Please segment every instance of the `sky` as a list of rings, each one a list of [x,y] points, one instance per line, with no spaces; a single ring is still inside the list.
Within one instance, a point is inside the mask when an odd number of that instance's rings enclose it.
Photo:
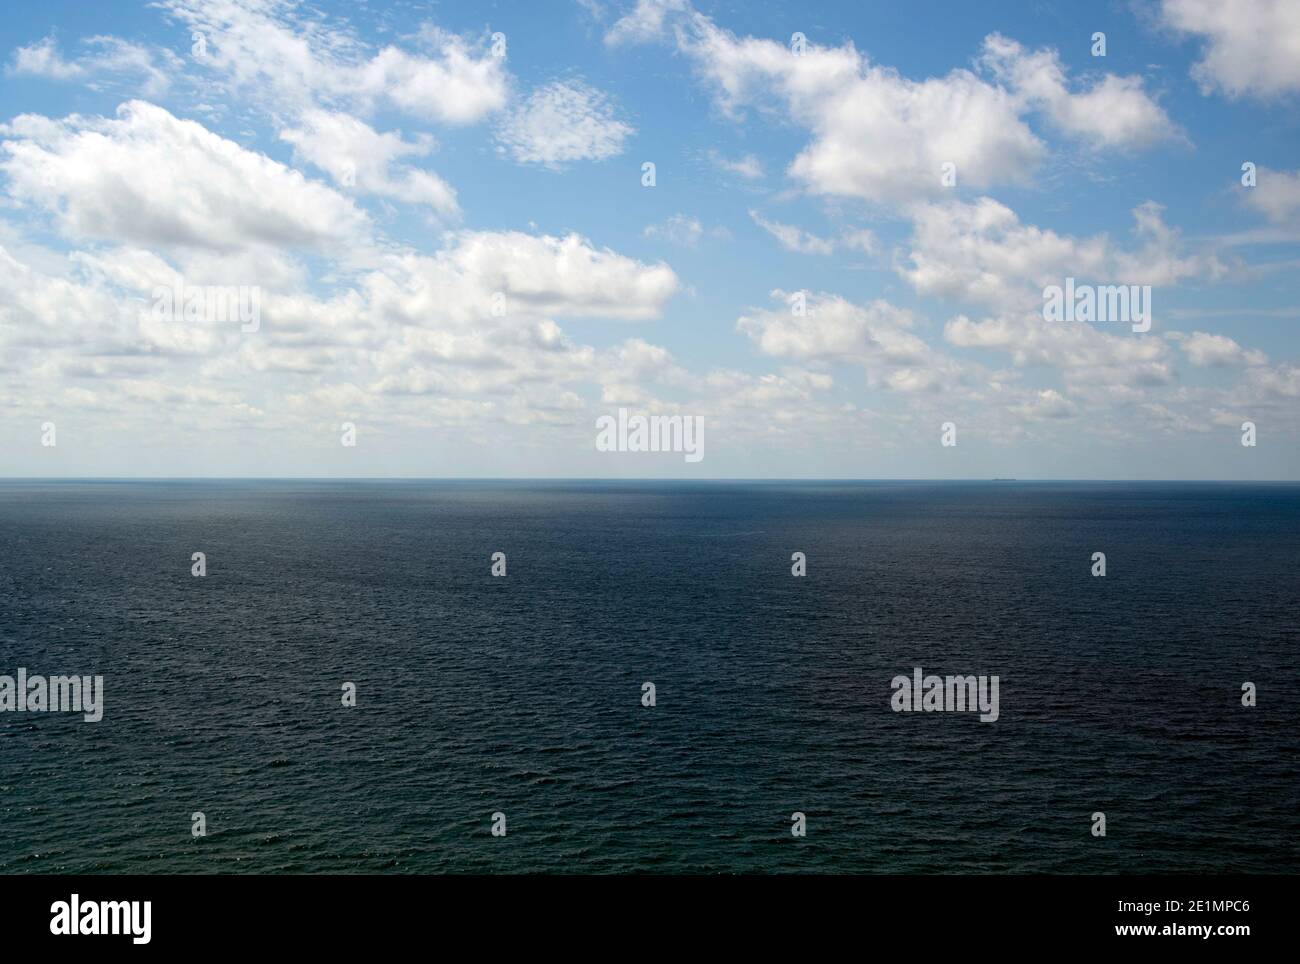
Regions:
[[[1300,471],[1300,2],[1164,0],[1102,3],[712,3],[707,0],[549,0],[545,2],[294,2],[290,0],[57,1],[7,4],[0,43],[0,477],[192,477],[932,478],[1297,480]],[[703,454],[601,450],[596,422],[619,412],[700,420]],[[1048,291],[1130,285],[1149,315],[1048,321]]]

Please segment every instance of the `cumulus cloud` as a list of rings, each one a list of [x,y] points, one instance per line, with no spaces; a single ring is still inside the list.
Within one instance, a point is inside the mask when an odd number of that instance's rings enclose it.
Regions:
[[[312,109],[304,113],[299,126],[281,131],[279,137],[294,146],[295,157],[327,172],[337,185],[363,193],[376,195],[410,203],[425,204],[444,217],[457,217],[459,209],[454,189],[435,173],[395,163],[401,158],[429,155],[434,147],[433,139],[425,135],[412,142],[404,141],[399,132],[380,133],[356,118],[343,113]]]
[[[466,39],[428,25],[418,36],[419,50],[413,51],[390,45],[373,52],[346,29],[310,17],[293,0],[160,0],[162,8],[204,39],[195,60],[225,76],[233,87],[259,97],[268,97],[301,111],[320,104],[351,103],[362,109],[386,104],[418,118],[453,124],[473,123],[506,106],[509,83],[503,60],[489,49],[477,50]]]
[[[1244,200],[1246,206],[1260,213],[1270,222],[1280,225],[1300,225],[1300,171],[1284,171],[1258,167],[1256,173],[1256,186],[1245,191]]]
[[[506,80],[501,58],[488,54],[476,55],[463,40],[445,31],[425,31],[435,56],[412,54],[395,47],[386,47],[354,73],[361,92],[368,96],[386,99],[400,109],[413,116],[455,124],[472,123],[502,108],[506,98]]]
[[[320,298],[292,285],[263,291],[261,327],[255,336],[242,336],[237,325],[190,323],[155,317],[149,302],[155,286],[209,280],[146,250],[122,247],[61,259],[47,256],[45,268],[23,262],[0,245],[0,338],[6,357],[23,359],[24,376],[9,387],[22,392],[25,378],[109,379],[93,389],[98,405],[131,405],[146,399],[174,397],[188,405],[246,404],[261,411],[333,410],[335,405],[379,411],[385,398],[433,395],[465,403],[457,417],[507,416],[521,425],[533,418],[571,420],[576,397],[568,386],[603,379],[597,352],[566,337],[555,319],[580,317],[639,320],[656,317],[679,284],[667,265],[645,264],[594,246],[580,236],[550,237],[511,232],[448,233],[435,254],[396,249],[382,255],[350,285]],[[255,375],[277,375],[259,404],[250,404],[248,379]],[[206,389],[202,396],[179,391],[199,380]],[[642,342],[639,354],[652,360],[657,349]],[[312,388],[295,381],[310,377]]]
[[[920,293],[992,310],[989,316],[975,320],[962,313],[947,321],[944,339],[955,347],[1006,352],[1017,367],[1042,366],[1059,370],[1066,386],[1077,390],[1102,385],[1148,388],[1172,385],[1178,376],[1168,344],[1162,337],[1086,323],[1048,323],[1042,318],[1043,288],[1073,277],[1081,284],[1152,284],[1155,322],[1161,321],[1161,288],[1191,277],[1210,279],[1222,276],[1227,270],[1213,253],[1185,252],[1177,231],[1164,223],[1160,207],[1148,201],[1133,210],[1135,245],[1123,248],[1106,235],[1080,238],[1025,224],[1007,207],[985,197],[975,202],[928,206],[916,211],[910,255],[896,268]]]
[[[1203,41],[1202,55],[1193,68],[1192,74],[1206,94],[1218,90],[1233,98],[1248,96],[1266,98],[1300,90],[1300,6],[1289,0],[1237,0],[1230,4],[1209,0],[1162,0],[1160,11],[1163,23],[1177,31],[1197,37]]]
[[[1157,387],[1172,384],[1177,375],[1164,339],[1111,333],[1085,323],[1047,323],[1031,312],[1014,312],[973,320],[962,314],[950,319],[943,330],[946,341],[955,347],[1007,352],[1016,367],[1041,367],[1059,370],[1066,385],[1077,390],[1100,386]]]
[[[690,375],[665,347],[651,344],[639,338],[630,338],[602,353],[595,359],[601,391],[601,402],[605,405],[635,405],[646,410],[662,410],[665,406],[658,393],[680,390],[690,382]]]
[[[1284,364],[1273,367],[1253,367],[1246,373],[1245,384],[1252,390],[1250,394],[1242,393],[1239,400],[1244,402],[1253,396],[1263,399],[1287,401],[1290,407],[1282,410],[1279,414],[1294,413],[1294,403],[1289,400],[1300,398],[1300,366],[1292,364]],[[1240,422],[1240,418],[1234,418],[1232,423],[1234,427]]]
[[[60,120],[25,114],[0,127],[0,168],[7,176],[7,188],[12,199],[50,211],[69,236],[149,245],[231,251],[250,245],[319,249],[368,236],[369,219],[344,196],[263,155],[244,149],[194,121],[177,118],[162,108],[139,100],[121,105],[115,118],[72,116]]]
[[[801,56],[793,56],[785,44],[754,38],[739,38],[697,14],[691,32],[679,35],[684,48],[692,57],[700,73],[712,84],[723,109],[733,112],[748,104],[764,105],[774,96],[794,123],[809,128],[813,140],[792,160],[787,173],[814,193],[896,202],[939,193],[944,163],[955,163],[963,183],[976,187],[1023,179],[1043,154],[1042,144],[1019,118],[1008,94],[960,68],[943,77],[917,82],[867,60],[850,43],[838,48],[811,47]]]
[[[787,172],[812,192],[897,204],[938,196],[946,164],[955,166],[959,184],[983,190],[1000,183],[1024,182],[1047,150],[1023,119],[1025,113],[1042,110],[1058,128],[1103,146],[1144,146],[1174,134],[1173,124],[1144,90],[1140,78],[1107,75],[1084,91],[1072,91],[1058,55],[1052,50],[1032,51],[996,34],[987,37],[980,65],[996,82],[964,68],[918,82],[871,60],[849,41],[838,47],[809,46],[797,57],[781,42],[734,35],[684,2],[643,0],[606,35],[609,43],[644,41],[671,35],[715,93],[720,109],[734,115],[745,108],[782,109],[786,119],[811,131],[812,140],[794,159]]]
[[[622,153],[624,142],[635,130],[617,118],[613,104],[603,93],[580,81],[559,80],[540,87],[506,117],[497,135],[499,143],[517,162],[539,164],[555,170],[575,161],[606,159]]]
[[[921,293],[1003,309],[1012,306],[1023,308],[1041,307],[1041,289],[1048,284],[1062,284],[1066,277],[1103,283],[1167,285],[1192,276],[1221,277],[1228,270],[1213,253],[1184,253],[1178,232],[1164,223],[1160,206],[1148,201],[1133,210],[1135,238],[1141,243],[1131,250],[1116,246],[1107,235],[1080,238],[1022,223],[1012,209],[986,196],[973,202],[956,201],[918,206],[913,212],[913,235],[908,256],[896,266],[899,273]]]
[[[687,0],[637,0],[633,9],[614,23],[604,36],[605,43],[611,46],[650,41],[661,37],[668,26],[669,15],[684,12],[691,9]]]
[[[495,317],[493,296],[499,293],[504,300],[501,317],[537,317],[549,315],[632,320],[654,318],[679,288],[679,281],[668,264],[647,265],[607,249],[596,248],[578,234],[559,237],[514,232],[465,232],[450,234],[444,247],[436,256],[407,254],[389,259],[384,270],[367,278],[372,304],[391,317],[412,320],[429,317],[466,321]]]
[[[621,154],[635,132],[617,104],[581,79],[554,80],[521,95],[486,34],[455,36],[431,26],[380,44],[294,0],[162,0],[161,7],[205,41],[185,70],[212,95],[183,116],[137,99],[111,117],[19,115],[0,130],[0,406],[19,420],[76,411],[84,438],[101,417],[151,440],[172,422],[216,440],[253,424],[336,452],[338,418],[365,418],[367,444],[465,428],[472,445],[513,454],[534,445],[542,461],[521,458],[516,471],[572,470],[556,453],[588,442],[592,405],[705,413],[717,438],[781,442],[774,452],[905,447],[955,413],[992,445],[1049,441],[1060,424],[1109,439],[1200,431],[1254,417],[1276,439],[1295,428],[1300,371],[1220,333],[1167,331],[1156,287],[1156,332],[1042,322],[1042,286],[1065,278],[1165,286],[1226,276],[1216,252],[1186,243],[1154,202],[1132,209],[1132,231],[1085,235],[1026,221],[983,190],[1026,180],[1054,143],[1139,148],[1180,134],[1140,77],[1068,72],[1059,54],[992,33],[968,66],[910,78],[845,42],[794,55],[784,42],[734,35],[680,0],[641,0],[607,32],[609,47],[660,38],[708,88],[721,119],[771,120],[797,137],[787,154],[766,153],[788,139],[748,129],[686,145],[682,155],[726,173],[719,180],[754,207],[752,222],[776,239],[766,254],[781,271],[797,267],[782,251],[841,257],[882,248],[872,229],[842,226],[884,212],[882,235],[902,223],[892,268],[920,296],[951,302],[936,319],[884,300],[775,290],[771,302],[738,313],[733,339],[756,363],[752,371],[693,364],[689,353],[631,333],[585,345],[569,319],[638,324],[664,316],[683,284],[671,266],[605,248],[598,217],[582,219],[584,234],[538,228],[516,209],[527,229],[425,231],[388,238],[355,201],[372,196],[455,221],[461,214],[455,190],[430,168],[474,138],[421,127],[489,121],[503,156],[555,169]],[[8,73],[95,85],[183,83],[168,54],[102,37],[62,49],[49,37],[12,53]],[[259,285],[262,327],[250,336],[233,324],[169,322],[148,310],[155,287],[177,283]],[[1300,214],[1300,174],[1260,168],[1258,186],[1239,197],[1284,235]],[[644,191],[643,237],[684,246],[707,273],[699,242],[718,231]],[[809,229],[773,216],[790,192],[754,201],[769,170],[784,170],[833,226]],[[279,135],[270,149],[312,176],[241,145]],[[957,166],[957,190],[940,186],[943,164]],[[821,277],[845,265],[802,262]],[[508,166],[490,164],[483,176],[510,178]],[[864,374],[841,380],[838,365]]]
[[[1036,419],[1065,419],[1073,417],[1077,412],[1077,406],[1068,400],[1055,389],[1044,389],[1034,393],[1024,402],[1013,407],[1016,412],[1027,418]]]
[[[984,40],[981,63],[1029,109],[1042,110],[1059,128],[1098,147],[1142,147],[1173,136],[1176,129],[1163,110],[1144,90],[1141,77],[1107,74],[1085,91],[1070,92],[1065,71],[1056,50],[1027,51],[1020,43],[994,33]]]
[[[119,351],[131,343],[119,335],[131,317],[128,306],[122,303],[108,287],[88,282],[90,271],[71,262],[64,262],[65,275],[55,274],[27,263],[0,246],[0,332],[12,357],[18,343],[43,350],[78,339],[84,347],[84,354],[91,357],[98,352]],[[141,344],[135,351],[145,350]]]
[[[141,93],[147,96],[156,96],[165,92],[171,84],[171,76],[180,66],[180,59],[167,49],[148,47],[111,36],[100,35],[87,38],[82,43],[86,50],[81,56],[71,60],[66,59],[51,36],[34,43],[17,48],[6,68],[7,74],[33,76],[56,80],[113,81],[116,75],[125,74],[138,79]]]
[[[866,305],[857,305],[837,295],[825,293],[787,292],[779,289],[770,293],[779,308],[755,310],[738,319],[736,329],[749,337],[764,354],[813,366],[848,362],[862,367],[868,387],[881,388],[908,395],[932,394],[942,389],[957,397],[967,392],[970,373],[959,362],[933,351],[926,341],[910,330],[915,322],[910,312],[878,299]]]
[[[1229,337],[1197,331],[1189,334],[1171,333],[1170,337],[1178,343],[1192,364],[1198,367],[1223,367],[1243,365],[1262,365],[1267,363],[1267,356],[1262,352],[1244,349],[1239,343]]]
[[[40,41],[17,49],[6,69],[9,74],[36,76],[53,79],[66,80],[82,76],[86,73],[86,67],[82,64],[65,60],[52,37],[47,37]]]
[[[386,333],[369,357],[377,377],[365,389],[374,396],[435,394],[457,397],[524,392],[528,401],[510,415],[515,421],[552,417],[571,408],[558,386],[601,377],[594,349],[572,343],[553,319],[585,317],[633,321],[655,317],[678,288],[676,276],[667,265],[648,265],[594,246],[580,236],[553,237],[510,232],[463,232],[446,235],[443,248],[433,256],[410,252],[393,254],[360,280],[369,327]],[[553,388],[541,398],[543,383]]]

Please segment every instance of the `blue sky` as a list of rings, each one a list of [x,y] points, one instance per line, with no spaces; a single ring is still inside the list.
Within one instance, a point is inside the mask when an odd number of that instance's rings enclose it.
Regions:
[[[1203,0],[1092,5],[636,2],[299,4],[274,0],[174,0],[148,4],[18,4],[0,28],[0,475],[93,475],[1068,478],[1296,479],[1300,469],[1298,322],[1300,7],[1256,0],[1224,13]],[[1152,326],[1042,320],[1043,289],[1070,277],[1095,285],[1151,285]],[[704,418],[706,455],[596,451],[595,419],[617,410]],[[257,290],[257,331],[226,317],[158,318],[158,287],[179,292]],[[943,423],[956,425],[956,446],[940,445]],[[1242,446],[1243,422],[1255,423],[1256,445]],[[1256,165],[1256,185],[1242,185],[1244,162]],[[355,426],[356,445],[341,445],[343,423]]]

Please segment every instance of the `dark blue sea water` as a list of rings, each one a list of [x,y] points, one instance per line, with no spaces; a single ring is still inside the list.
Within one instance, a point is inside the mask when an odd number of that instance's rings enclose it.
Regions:
[[[0,483],[0,672],[103,674],[106,716],[0,713],[0,872],[1297,872],[1300,855],[1300,758],[1297,754],[1300,485],[995,483],[9,482]],[[982,724],[973,713],[892,713],[890,679],[919,665],[928,672],[1000,676],[1000,720]],[[807,552],[808,577],[792,578],[790,554]],[[807,813],[808,837],[791,837],[791,812]],[[207,553],[208,576],[190,576],[192,552]],[[490,576],[492,552],[507,553],[508,576]],[[1092,552],[1107,553],[1107,577],[1090,576]],[[357,684],[358,707],[341,706],[342,682]],[[507,837],[489,834],[492,812],[507,814]],[[1090,835],[1092,812],[1106,812],[1107,837]],[[191,837],[192,812],[206,814],[208,837]],[[656,683],[657,706],[641,707],[642,682]],[[1240,705],[1244,681],[1258,686],[1258,706]]]

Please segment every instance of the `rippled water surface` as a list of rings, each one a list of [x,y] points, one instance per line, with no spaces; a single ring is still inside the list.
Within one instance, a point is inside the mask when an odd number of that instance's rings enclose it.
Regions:
[[[0,712],[0,872],[1297,872],[1300,822],[1298,613],[1300,609],[1300,487],[1292,485],[981,483],[14,482],[0,482],[0,673],[103,674],[106,716],[95,725],[73,715]],[[1000,720],[982,724],[973,713],[892,713],[889,680],[918,666],[927,672],[1000,676]],[[791,812],[807,813],[808,837],[790,836]],[[792,578],[790,554],[807,552],[808,577]],[[1107,553],[1107,578],[1089,575],[1093,551]],[[507,553],[508,577],[490,576],[492,552]],[[207,578],[190,576],[192,552],[207,553]],[[493,811],[507,813],[507,837],[488,833]],[[1092,812],[1107,813],[1107,837],[1090,836]],[[192,812],[206,813],[208,837],[191,837]],[[1257,684],[1259,706],[1241,706],[1242,682]],[[357,684],[358,708],[340,705],[344,681]],[[657,707],[641,707],[642,682],[656,683]]]

